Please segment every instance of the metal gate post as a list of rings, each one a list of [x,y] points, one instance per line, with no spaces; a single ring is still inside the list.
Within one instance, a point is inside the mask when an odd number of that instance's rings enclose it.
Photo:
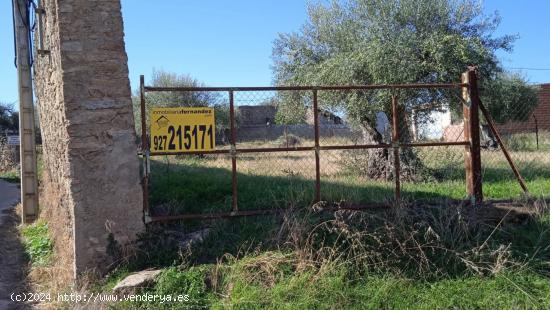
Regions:
[[[319,202],[321,200],[320,189],[320,161],[319,132],[319,125],[318,106],[317,91],[315,88],[313,91],[313,106],[314,124],[315,146],[315,163],[316,167],[315,170],[316,174],[315,189],[315,202]]]
[[[394,94],[392,97],[392,143],[394,158],[394,171],[395,193],[395,203],[399,204],[401,200],[400,183],[400,138],[399,131],[398,104],[396,95]]]
[[[147,223],[150,221],[149,204],[148,198],[149,196],[148,190],[149,186],[149,150],[147,136],[146,119],[145,92],[144,79],[144,75],[140,75],[140,97],[141,119],[141,151],[143,163],[143,177],[142,181],[143,201],[144,222]]]
[[[232,89],[229,92],[230,116],[231,143],[231,149],[232,173],[232,211],[237,213],[238,209],[238,200],[237,179],[236,148],[236,133],[235,122],[234,99],[234,93]]]
[[[463,87],[462,93],[464,101],[463,107],[464,129],[464,140],[469,141],[469,145],[465,147],[465,164],[467,191],[472,205],[478,205],[482,203],[483,199],[481,166],[480,143],[479,107],[479,97],[477,81],[477,75],[474,67],[469,67],[467,72],[462,74],[462,83],[467,83],[468,87]]]

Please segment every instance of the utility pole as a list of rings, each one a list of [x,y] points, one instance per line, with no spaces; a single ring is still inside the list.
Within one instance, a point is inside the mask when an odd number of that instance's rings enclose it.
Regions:
[[[20,145],[20,167],[21,189],[22,213],[22,221],[25,223],[33,222],[38,216],[38,195],[36,154],[35,143],[35,126],[33,99],[30,50],[31,46],[30,33],[30,19],[28,7],[28,0],[12,0],[15,26],[15,41],[17,57],[16,62],[18,74],[19,102],[19,123]]]

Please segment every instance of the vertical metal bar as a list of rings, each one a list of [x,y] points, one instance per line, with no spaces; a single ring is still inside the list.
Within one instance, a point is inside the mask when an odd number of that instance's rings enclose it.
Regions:
[[[538,123],[537,119],[535,115],[533,115],[535,126],[535,130],[536,146],[537,150],[539,150],[539,134]]]
[[[478,90],[476,69],[469,69],[469,86],[471,99],[470,114],[470,131],[472,162],[472,171],[474,191],[474,200],[476,205],[483,203],[482,181],[481,162],[480,131],[479,114],[479,106],[480,102]]]
[[[463,107],[463,129],[464,141],[470,141],[470,116],[469,118],[470,111],[469,106],[471,101],[468,87],[462,87]],[[471,158],[471,145],[467,145],[464,149],[464,160],[465,170],[466,188],[468,196],[471,197],[473,196],[473,190]],[[469,83],[469,76],[468,72],[464,72],[461,77],[462,83]]]
[[[149,212],[149,195],[148,191],[149,187],[148,185],[149,181],[149,150],[147,137],[146,118],[145,92],[144,85],[144,75],[140,75],[140,97],[141,119],[141,149],[143,164],[143,177],[142,181],[143,201],[143,209],[145,222],[149,221],[148,220]]]
[[[236,212],[238,209],[238,200],[237,179],[237,175],[236,152],[236,139],[237,141],[236,134],[235,122],[234,99],[234,95],[233,90],[229,91],[230,115],[230,119],[231,141],[231,149],[232,171],[232,210]]]
[[[398,114],[398,106],[397,99],[396,95],[392,95],[392,142],[394,157],[394,170],[395,192],[395,203],[399,204],[401,200],[400,183],[400,157],[399,153],[400,147],[399,123]]]
[[[479,101],[479,106],[490,128],[494,135],[512,170],[514,174],[520,185],[525,193],[529,193],[525,182],[521,176],[510,155],[501,138],[494,125],[494,121],[481,101]]]
[[[315,201],[318,202],[321,200],[320,187],[320,161],[319,134],[320,136],[319,129],[319,120],[317,91],[315,88],[313,91],[313,106],[314,124],[315,146],[315,163],[316,167],[315,173],[316,171],[315,194]]]
[[[464,118],[464,138],[471,143],[466,148],[465,159],[465,163],[468,193],[473,205],[479,205],[483,200],[481,166],[480,141],[479,110],[479,97],[477,83],[477,77],[475,68],[470,68],[462,77],[463,82],[469,84],[466,90],[463,89],[463,96],[465,100],[465,105],[463,106]]]
[[[144,79],[144,75],[140,75],[140,97],[141,119],[141,129],[142,151],[145,151],[149,148],[147,148],[146,127],[146,113],[145,100]]]

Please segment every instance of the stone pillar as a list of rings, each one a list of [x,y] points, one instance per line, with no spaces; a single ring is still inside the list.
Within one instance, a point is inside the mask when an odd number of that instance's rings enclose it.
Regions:
[[[123,38],[123,25],[119,0],[44,0],[40,2],[46,11],[43,17],[43,35],[44,49],[49,50],[49,54],[37,55],[35,63],[35,85],[38,102],[44,154],[44,170],[41,199],[44,217],[48,218],[55,239],[57,252],[60,258],[66,261],[70,273],[76,278],[88,271],[105,271],[123,247],[145,229],[142,219],[142,192],[140,184],[139,165],[128,74],[127,59]]]

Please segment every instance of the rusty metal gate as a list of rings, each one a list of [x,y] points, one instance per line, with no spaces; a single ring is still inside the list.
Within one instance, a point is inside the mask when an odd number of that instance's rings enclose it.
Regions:
[[[347,181],[344,171],[359,172],[367,165],[362,155],[379,149],[391,163],[391,169],[386,169],[381,181],[361,176],[353,179],[353,185],[345,190],[367,199],[368,203],[341,202],[337,207],[355,209],[368,205],[394,205],[417,196],[407,197],[407,187],[420,182],[408,176],[410,164],[403,154],[411,150],[431,159],[432,167],[429,171],[440,169],[441,161],[450,161],[439,173],[441,179],[450,174],[449,166],[458,171],[453,180],[462,184],[464,195],[473,205],[483,202],[480,136],[478,108],[483,112],[492,131],[522,187],[526,191],[526,187],[478,95],[476,73],[473,69],[463,74],[461,83],[441,84],[408,84],[386,85],[236,87],[157,87],[144,85],[144,76],[140,77],[141,151],[143,166],[143,197],[146,222],[245,216],[273,213],[286,209],[283,202],[270,207],[253,193],[262,196],[270,195],[273,202],[285,194],[285,188],[298,187],[300,192],[312,196],[302,201],[313,203],[339,199],[334,192],[342,182],[338,181],[324,187],[323,183],[335,178]],[[215,151],[170,153],[150,150],[148,134],[148,100],[154,100],[179,106],[190,100],[201,100],[202,104],[220,107],[220,112],[215,115],[220,124]],[[218,196],[219,205],[210,208],[203,196],[219,194],[207,192],[195,197],[193,192],[187,192],[179,198],[185,207],[178,209],[178,200],[170,201],[157,197],[151,203],[151,195],[156,193],[150,188],[156,181],[150,179],[155,172],[155,161],[163,157],[170,168],[170,158],[183,161],[186,169],[172,173],[173,178],[198,168],[205,173],[224,171],[210,177],[215,181],[230,175],[230,180],[222,184],[228,189]],[[380,110],[390,113],[386,127],[374,133],[379,139],[367,143],[357,126],[350,125],[354,119],[346,109],[333,108],[338,101],[355,100],[360,101],[379,97]],[[437,135],[428,132],[435,107],[421,105],[414,99],[400,103],[400,97],[420,98],[429,94],[441,95],[439,107],[454,104],[455,125],[440,126]],[[363,181],[374,187],[383,187],[385,195],[377,201],[369,201],[375,195],[359,193]],[[239,190],[239,171],[253,175],[243,190]],[[286,176],[299,180],[285,187],[277,188]],[[268,180],[260,179],[259,174],[271,174],[274,170],[279,174]],[[163,97],[151,97],[163,93],[179,94],[175,98]],[[187,186],[187,181],[175,180],[174,188]],[[436,156],[432,151],[439,148],[449,150]],[[384,113],[378,112],[373,118],[384,119]],[[195,187],[201,190],[211,185],[204,183]],[[423,180],[433,180],[438,177],[427,176]],[[288,121],[294,117],[301,117],[300,121]],[[429,198],[429,189],[421,193]],[[269,194],[261,191],[271,186]],[[193,205],[202,201],[198,208]]]

